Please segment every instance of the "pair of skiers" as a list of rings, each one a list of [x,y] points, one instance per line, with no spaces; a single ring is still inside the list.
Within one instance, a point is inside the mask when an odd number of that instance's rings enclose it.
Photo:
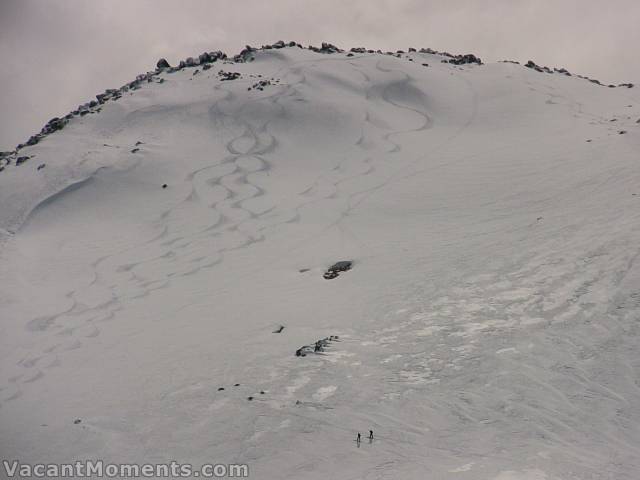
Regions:
[[[372,441],[374,437],[373,430],[369,430],[369,440]],[[359,444],[361,441],[361,436],[360,432],[358,432],[356,442]]]

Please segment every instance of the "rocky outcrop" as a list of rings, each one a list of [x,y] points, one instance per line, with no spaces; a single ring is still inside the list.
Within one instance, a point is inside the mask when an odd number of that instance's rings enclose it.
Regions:
[[[313,344],[303,346],[296,350],[295,355],[298,357],[304,357],[311,353],[320,353],[325,351],[329,347],[332,342],[339,341],[339,336],[335,335],[331,335],[317,341]]]
[[[323,274],[323,278],[328,279],[333,279],[339,276],[340,273],[348,271],[352,268],[353,262],[351,261],[340,261],[337,262],[327,269],[327,271]]]
[[[482,65],[482,62],[480,58],[472,54],[465,54],[463,55],[458,55],[453,58],[449,59],[448,62],[449,63],[457,65],[470,64],[475,64]]]
[[[241,78],[241,74],[238,72],[228,72],[221,70],[218,73],[218,77],[219,77],[221,81],[226,81],[235,80],[239,78]]]
[[[341,53],[344,51],[343,50],[332,44],[324,42],[323,41],[320,48],[314,46],[310,46],[308,47],[309,49],[318,53],[327,54]]]
[[[168,62],[165,58],[161,58],[157,63],[156,65],[157,69],[164,69],[171,68],[170,64]]]

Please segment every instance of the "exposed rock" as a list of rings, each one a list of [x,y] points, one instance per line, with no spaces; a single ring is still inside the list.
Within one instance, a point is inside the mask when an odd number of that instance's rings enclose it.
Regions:
[[[312,46],[309,46],[309,50],[311,50],[320,53],[327,54],[340,53],[344,51],[333,45],[329,43],[323,42],[322,43],[320,48]]]
[[[352,267],[352,261],[340,261],[337,262],[327,269],[323,276],[323,278],[327,279],[331,279],[335,278],[342,272],[349,271]]]
[[[533,62],[534,61],[529,60],[525,65],[525,67],[533,69],[540,72],[543,72],[542,68]]]
[[[67,121],[66,119],[61,119],[57,117],[53,117],[42,129],[41,133],[45,134],[49,134],[62,129],[66,125]]]
[[[338,277],[339,274],[336,272],[328,271],[323,274],[323,278],[326,279],[333,279],[337,277]]]
[[[525,65],[525,67],[533,69],[539,72],[543,72],[543,69],[532,61],[530,59]]]
[[[234,56],[234,61],[241,63],[251,61],[255,58],[254,57],[253,55],[256,50],[256,49],[248,45],[245,46],[245,47],[238,55]]]
[[[335,335],[332,335],[316,341],[313,345],[305,345],[300,348],[296,350],[295,355],[300,357],[304,357],[308,354],[313,353],[319,353],[324,352],[325,348],[329,346],[331,342],[339,341],[339,336]]]
[[[15,162],[16,166],[23,164],[25,162],[30,158],[32,157],[26,156],[19,156],[21,157],[17,157]]]
[[[285,46],[285,45],[284,41],[280,40],[276,42],[271,46],[276,49],[284,48]]]
[[[77,418],[78,419],[75,419],[73,423],[75,424],[79,424],[81,423],[81,419]]]
[[[47,166],[45,165],[47,164],[43,163],[41,164],[37,167],[37,171],[41,170]]]
[[[280,80],[276,80],[272,79],[270,80],[262,80],[256,83],[249,87],[248,88],[247,90],[256,89],[261,91],[268,86],[272,85],[272,80],[276,83]]]
[[[159,69],[171,68],[170,64],[168,62],[165,58],[162,58],[157,62],[156,67]]]
[[[241,78],[241,74],[238,72],[226,72],[222,70],[221,69],[218,73],[219,78],[220,77],[221,81],[229,81]]]
[[[561,69],[554,68],[554,70],[555,72],[563,74],[567,76],[571,76],[571,73],[567,70],[564,68],[559,68]]]

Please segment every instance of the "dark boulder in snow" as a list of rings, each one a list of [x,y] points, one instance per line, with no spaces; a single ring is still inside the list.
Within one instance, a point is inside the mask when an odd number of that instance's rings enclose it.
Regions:
[[[165,58],[161,58],[157,63],[156,65],[158,69],[161,69],[170,68],[170,64],[168,62]]]
[[[344,51],[340,49],[334,45],[331,44],[323,41],[320,48],[312,46],[309,46],[309,49],[318,53],[330,54],[343,52]]]
[[[340,261],[335,263],[330,267],[326,271],[323,276],[323,278],[328,279],[334,279],[342,272],[348,271],[352,268],[353,262],[351,261]]]
[[[555,72],[563,74],[567,76],[571,76],[571,73],[567,70],[564,68],[559,68],[561,69],[555,68],[554,69]]]
[[[525,65],[525,67],[533,69],[539,72],[543,72],[542,68],[533,62],[534,61],[529,60]]]
[[[220,77],[221,81],[228,81],[235,80],[239,78],[241,78],[241,74],[238,72],[226,72],[222,70],[221,69],[218,73],[219,78]]]
[[[308,354],[313,353],[319,353],[324,352],[325,348],[330,346],[331,342],[339,341],[339,336],[335,335],[332,335],[316,341],[313,345],[305,345],[300,348],[296,350],[295,355],[299,357],[304,357]]]
[[[457,65],[470,64],[475,64],[482,65],[481,59],[472,54],[467,54],[463,55],[458,55],[447,61],[449,63]]]
[[[237,55],[232,59],[236,62],[241,63],[252,61],[254,58],[253,54],[257,50],[249,45],[244,46],[246,47]]]
[[[349,270],[352,266],[352,261],[338,261],[329,268],[329,271],[336,271],[340,272]]]

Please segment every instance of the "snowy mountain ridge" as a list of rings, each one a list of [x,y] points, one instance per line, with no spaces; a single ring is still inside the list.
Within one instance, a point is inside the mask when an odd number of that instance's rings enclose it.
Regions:
[[[310,48],[280,42],[231,57],[211,51],[173,67],[161,59],[156,69],[48,124],[41,133],[1,158],[0,188],[0,452],[24,462],[64,462],[95,457],[114,462],[246,463],[255,478],[410,478],[510,480],[633,479],[640,466],[640,363],[637,357],[639,201],[640,99],[632,83],[609,88],[559,69],[505,62],[484,64],[476,57],[423,49],[384,53],[358,48],[344,51],[330,44]],[[372,428],[375,440],[353,441]]]

